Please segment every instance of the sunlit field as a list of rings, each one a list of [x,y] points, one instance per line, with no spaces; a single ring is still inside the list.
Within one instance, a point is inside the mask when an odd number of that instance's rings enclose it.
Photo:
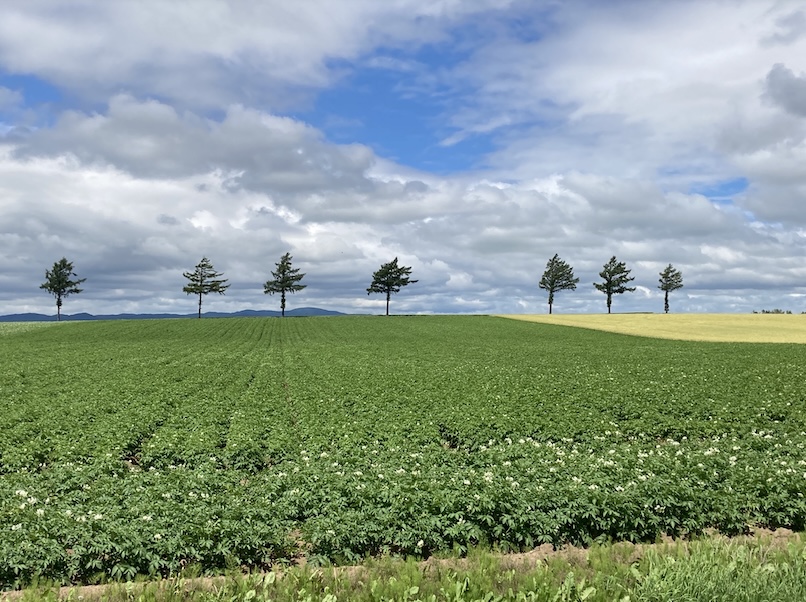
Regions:
[[[551,324],[577,327],[633,335],[667,339],[722,342],[787,343],[806,343],[806,315],[766,314],[585,314],[552,315],[541,314],[537,315],[507,315],[501,317]]]
[[[59,322],[0,322],[0,337],[5,335],[16,334],[27,331],[56,325],[61,323]]]
[[[0,343],[0,591],[46,581],[69,585],[231,571],[263,571],[304,561],[307,565],[358,564],[383,555],[417,559],[467,554],[476,547],[512,552],[623,541],[640,543],[716,532],[731,536],[761,529],[803,531],[806,520],[806,346],[797,344],[721,343],[665,340],[483,316],[418,316],[414,317],[254,318],[72,322],[5,334]],[[760,324],[803,323],[803,316],[754,316]],[[615,319],[667,319],[663,316],[610,316]]]

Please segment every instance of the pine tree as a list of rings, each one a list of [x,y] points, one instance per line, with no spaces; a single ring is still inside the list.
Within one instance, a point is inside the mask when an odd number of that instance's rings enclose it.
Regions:
[[[204,257],[195,267],[193,272],[184,272],[183,276],[189,280],[189,284],[183,287],[182,291],[189,295],[193,294],[197,294],[199,299],[198,304],[198,318],[201,318],[202,300],[204,295],[211,293],[225,294],[226,289],[230,286],[225,279],[220,278],[223,274],[216,272],[212,264],[208,258]]]
[[[548,301],[549,311],[551,315],[554,298],[554,294],[562,290],[575,290],[580,278],[574,278],[573,268],[556,254],[548,261],[545,270],[538,286],[549,293]]]
[[[389,307],[390,297],[392,293],[398,293],[402,287],[418,282],[418,280],[411,280],[409,277],[411,273],[411,267],[401,266],[398,265],[398,258],[396,257],[393,261],[382,265],[380,269],[374,272],[372,282],[370,286],[367,290],[368,295],[372,293],[380,293],[386,295],[386,315],[389,316]]]
[[[603,271],[598,274],[605,280],[601,283],[593,283],[594,287],[598,290],[606,294],[608,314],[611,313],[612,296],[615,294],[621,294],[625,292],[631,292],[635,291],[635,287],[628,287],[625,285],[635,279],[629,276],[631,270],[627,269],[625,262],[618,262],[614,255],[603,267]]]
[[[665,292],[664,303],[664,309],[665,313],[669,314],[669,292],[679,289],[683,287],[682,273],[678,270],[674,268],[672,264],[670,264],[660,273],[659,288]]]
[[[77,287],[87,279],[80,279],[72,280],[71,277],[76,275],[73,271],[73,264],[64,257],[53,264],[53,270],[46,270],[46,281],[39,287],[46,290],[56,298],[57,312],[57,320],[60,321],[60,311],[63,304],[63,299],[72,294],[76,294],[80,293],[84,290]]]
[[[281,297],[281,314],[284,318],[286,303],[286,292],[294,293],[303,290],[306,286],[298,283],[306,274],[299,274],[299,269],[292,269],[291,264],[292,256],[287,252],[276,265],[277,269],[272,272],[273,280],[267,281],[264,285],[264,294],[271,294],[280,293]]]

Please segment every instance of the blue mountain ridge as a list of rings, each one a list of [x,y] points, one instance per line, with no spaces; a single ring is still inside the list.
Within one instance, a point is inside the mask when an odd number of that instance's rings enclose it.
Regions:
[[[178,314],[163,313],[121,314],[95,315],[87,313],[79,313],[75,314],[62,314],[61,321],[113,320],[130,319],[157,319],[180,318],[196,318],[198,313]],[[213,318],[234,317],[280,317],[282,312],[271,310],[243,310],[236,312],[229,313],[221,312],[203,312],[201,316]],[[0,322],[26,322],[55,321],[57,316],[37,313],[20,313],[0,316]],[[285,312],[286,317],[324,316],[348,315],[341,312],[309,307],[291,309]]]

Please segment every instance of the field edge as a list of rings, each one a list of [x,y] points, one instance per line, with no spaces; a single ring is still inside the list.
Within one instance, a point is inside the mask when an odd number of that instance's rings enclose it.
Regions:
[[[498,314],[497,317],[552,325],[575,327],[641,337],[705,342],[806,344],[806,315],[802,314],[551,314]]]

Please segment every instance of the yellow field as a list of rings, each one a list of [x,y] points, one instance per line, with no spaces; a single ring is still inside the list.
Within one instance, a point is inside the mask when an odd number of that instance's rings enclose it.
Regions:
[[[758,314],[586,314],[545,315],[504,315],[500,317],[568,326],[573,326],[632,335],[671,339],[722,342],[806,343],[806,315]]]

